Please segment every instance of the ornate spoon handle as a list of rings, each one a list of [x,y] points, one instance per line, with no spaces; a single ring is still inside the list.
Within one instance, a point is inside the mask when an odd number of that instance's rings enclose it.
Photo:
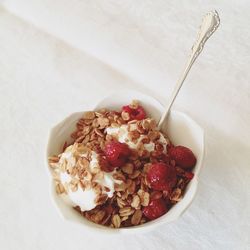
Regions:
[[[176,97],[186,78],[193,64],[203,49],[204,46],[209,37],[215,32],[218,27],[220,23],[219,15],[218,15],[217,11],[214,10],[207,13],[204,17],[202,21],[202,23],[199,30],[198,37],[194,44],[192,48],[191,54],[189,58],[185,68],[175,87],[165,111],[160,120],[158,125],[159,129],[163,128],[166,122],[169,111]]]

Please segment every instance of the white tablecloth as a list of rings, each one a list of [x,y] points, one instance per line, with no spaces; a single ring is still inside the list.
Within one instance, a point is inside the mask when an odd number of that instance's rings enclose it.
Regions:
[[[104,249],[148,249],[153,250],[172,249],[250,249],[250,90],[250,46],[249,17],[250,5],[248,1],[211,1],[117,0],[81,0],[4,0],[0,9],[0,154],[1,161],[0,182],[0,249]],[[91,108],[105,95],[111,92],[125,88],[133,88],[152,95],[165,103],[184,64],[196,35],[203,14],[214,7],[221,15],[221,27],[207,44],[203,53],[194,67],[176,101],[174,107],[187,113],[203,126],[206,132],[206,155],[203,169],[200,176],[199,188],[196,199],[186,213],[177,221],[146,234],[122,236],[94,235],[73,224],[64,222],[58,215],[49,197],[48,180],[45,169],[44,159],[47,136],[50,127],[71,112]]]

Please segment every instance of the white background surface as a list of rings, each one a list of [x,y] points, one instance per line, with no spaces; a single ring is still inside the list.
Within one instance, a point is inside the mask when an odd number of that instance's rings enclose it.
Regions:
[[[250,44],[249,17],[250,5],[248,1],[201,1],[125,0],[90,1],[70,0],[5,0],[0,10],[0,152],[1,161],[0,182],[0,249],[9,249],[160,249],[250,249],[250,69]],[[203,14],[213,8],[217,9],[221,17],[221,26],[208,43],[202,55],[195,65],[175,103],[174,108],[184,111],[204,127],[206,133],[207,147],[204,167],[201,172],[199,189],[195,201],[188,210],[178,221],[164,226],[153,232],[142,235],[115,236],[91,234],[81,228],[61,220],[50,201],[44,161],[46,139],[50,127],[71,112],[91,108],[105,95],[124,88],[133,88],[150,94],[165,103],[180,72],[194,40]]]

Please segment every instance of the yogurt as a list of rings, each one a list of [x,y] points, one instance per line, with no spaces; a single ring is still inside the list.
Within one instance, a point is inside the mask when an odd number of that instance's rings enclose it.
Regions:
[[[128,125],[122,125],[119,127],[109,127],[105,130],[108,135],[111,135],[116,137],[118,141],[122,143],[126,143],[131,149],[136,149],[138,145],[144,137],[144,135],[140,135],[140,136],[135,144],[132,140],[131,141],[128,135],[129,134]],[[144,144],[144,148],[149,152],[151,152],[155,150],[155,143],[151,141],[152,142],[146,143]],[[158,140],[158,142],[162,144],[164,148],[164,152],[166,152],[166,147],[168,143],[168,142],[165,138],[162,133],[160,133],[160,137]],[[137,125],[135,124],[134,124],[132,125]]]
[[[97,197],[97,194],[92,187],[83,189],[79,184],[76,191],[73,191],[69,188],[67,188],[73,179],[81,179],[77,175],[73,177],[66,171],[62,171],[58,168],[57,170],[61,183],[67,191],[67,195],[70,200],[75,206],[79,206],[82,211],[87,211],[92,209],[96,207],[97,205],[95,201]],[[113,179],[113,172],[109,173],[102,171],[102,178],[96,179],[95,178],[95,182],[99,184],[102,188],[102,194],[106,194],[110,199],[113,195],[114,191],[114,183],[120,183],[120,181]],[[75,166],[76,162],[73,152],[73,146],[69,146],[64,153],[62,153],[58,164],[62,164],[66,161],[68,166]],[[100,168],[98,159],[98,155],[93,151],[91,151],[90,154],[91,159],[89,163],[89,172],[93,172],[95,168]],[[87,153],[78,155],[81,157],[86,157]],[[86,181],[83,177],[82,182]],[[106,187],[106,190],[103,188]]]

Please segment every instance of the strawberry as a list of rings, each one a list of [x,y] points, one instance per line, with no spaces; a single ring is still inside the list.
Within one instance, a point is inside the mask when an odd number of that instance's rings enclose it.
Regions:
[[[193,179],[194,175],[194,173],[190,172],[185,172],[185,175],[184,175],[186,179],[191,180]]]
[[[122,111],[126,112],[130,115],[130,119],[128,120],[141,120],[145,118],[146,117],[146,113],[143,107],[142,106],[138,106],[136,109],[131,107],[128,105],[122,107]]]
[[[185,169],[194,167],[196,163],[196,158],[192,151],[188,148],[183,146],[175,146],[168,148],[168,152],[171,159],[175,160],[176,164],[181,167]]]
[[[150,202],[148,206],[144,207],[143,212],[144,216],[149,219],[152,220],[153,220],[161,216],[167,212],[168,210],[166,204],[162,198],[161,199],[153,200]]]
[[[114,141],[113,141],[109,143],[108,143],[105,148],[104,151],[107,161],[115,168],[117,167],[121,167],[127,160],[131,153],[131,152],[127,144]]]
[[[174,186],[176,184],[176,180],[177,180],[175,167],[171,165],[165,163],[157,162],[159,163],[152,164],[147,174],[147,181],[149,182],[150,186],[152,189],[161,191],[164,190],[171,191],[171,190]]]
[[[100,156],[99,159],[99,164],[102,171],[108,172],[112,172],[115,168],[114,166],[110,164],[106,158],[106,156]]]

